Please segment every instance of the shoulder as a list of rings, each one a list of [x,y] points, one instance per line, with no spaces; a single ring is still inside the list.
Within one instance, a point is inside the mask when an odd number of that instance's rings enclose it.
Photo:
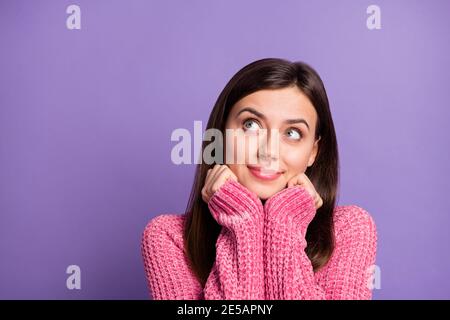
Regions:
[[[149,220],[144,229],[142,236],[142,243],[148,243],[159,244],[163,247],[169,242],[174,244],[181,249],[183,249],[183,234],[185,214],[161,214]]]
[[[343,206],[336,206],[334,213],[334,220],[336,241],[340,238],[345,235],[349,235],[359,238],[372,238],[376,240],[376,225],[374,220],[371,214],[366,210],[359,206],[355,205],[347,205]]]

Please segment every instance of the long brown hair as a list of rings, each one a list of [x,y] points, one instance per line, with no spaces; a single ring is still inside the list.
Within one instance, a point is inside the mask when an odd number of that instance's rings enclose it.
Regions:
[[[338,173],[339,169],[337,141],[327,96],[322,80],[313,68],[302,62],[291,62],[287,60],[274,58],[268,58],[252,62],[237,72],[230,80],[220,94],[209,117],[206,129],[214,128],[224,132],[226,121],[231,109],[235,103],[244,97],[259,90],[268,89],[278,89],[296,86],[308,97],[318,114],[318,118],[316,126],[315,139],[321,137],[315,161],[305,172],[322,198],[324,203],[317,211],[309,226],[306,234],[307,246],[306,251],[315,272],[327,263],[334,249],[334,236],[333,211],[335,207],[338,184]],[[215,246],[221,227],[213,218],[206,203],[202,199],[201,192],[206,178],[207,172],[214,164],[207,164],[203,162],[197,165],[193,186],[186,210],[184,230],[183,234],[186,254],[192,270],[204,287],[215,260],[216,250]],[[207,142],[203,142],[202,149],[202,155]]]

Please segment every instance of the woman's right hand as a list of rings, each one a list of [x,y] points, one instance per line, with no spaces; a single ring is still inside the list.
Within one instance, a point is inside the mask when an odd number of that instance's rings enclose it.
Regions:
[[[216,165],[207,171],[207,175],[204,186],[202,190],[202,198],[207,204],[211,198],[218,189],[229,179],[231,179],[237,182],[238,180],[236,176],[227,165]]]

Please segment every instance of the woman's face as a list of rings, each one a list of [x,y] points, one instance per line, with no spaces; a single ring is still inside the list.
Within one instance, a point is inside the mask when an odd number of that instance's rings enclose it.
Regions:
[[[225,155],[226,162],[241,184],[264,200],[286,187],[288,181],[293,177],[306,171],[307,167],[312,165],[317,154],[319,139],[315,141],[314,136],[316,127],[317,115],[314,107],[307,97],[296,87],[290,87],[281,89],[261,90],[246,96],[240,100],[232,107],[225,126],[226,129],[234,129],[235,136],[229,140],[226,146]]]

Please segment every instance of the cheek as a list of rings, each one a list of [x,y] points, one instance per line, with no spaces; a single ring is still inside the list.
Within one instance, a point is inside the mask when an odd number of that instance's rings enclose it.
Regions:
[[[248,176],[247,172],[248,170],[245,164],[230,164],[232,165],[228,165],[228,166],[233,173],[237,178],[239,182],[245,185],[246,179],[247,181]]]
[[[225,146],[225,157],[226,163],[230,166],[234,164],[257,164],[258,138],[256,135],[247,135],[238,130],[232,132],[226,133],[232,135],[225,137],[226,141]]]
[[[285,166],[287,170],[292,176],[296,174],[303,173],[306,171],[309,156],[307,152],[303,148],[299,147],[290,147],[282,149],[282,158]]]

